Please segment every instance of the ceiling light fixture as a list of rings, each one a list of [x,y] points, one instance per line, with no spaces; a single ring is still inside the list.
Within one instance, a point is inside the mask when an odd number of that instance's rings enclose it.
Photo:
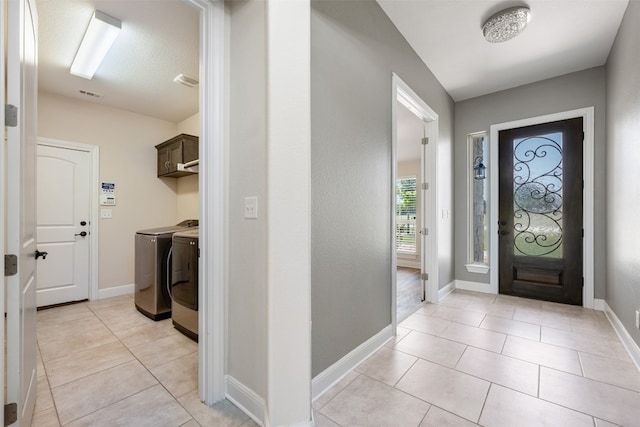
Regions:
[[[482,26],[483,34],[486,40],[492,43],[498,43],[507,41],[519,35],[526,27],[530,19],[530,8],[521,6],[506,9],[499,12],[490,17]]]
[[[70,69],[70,74],[91,80],[121,30],[121,21],[100,11],[96,10],[92,16],[89,24]]]
[[[197,86],[199,82],[198,80],[194,78],[181,73],[173,79],[174,82],[180,84],[184,85],[188,87],[193,87]]]

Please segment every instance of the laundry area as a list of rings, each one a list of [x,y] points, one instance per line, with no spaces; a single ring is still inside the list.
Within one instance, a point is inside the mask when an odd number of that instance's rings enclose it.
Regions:
[[[198,271],[199,168],[200,124],[199,11],[179,0],[163,2],[114,2],[97,0],[61,2],[37,1],[39,16],[39,57],[37,194],[38,249],[42,256],[38,263],[38,307],[42,308],[86,300],[92,301],[132,294],[136,310],[153,320],[172,318],[172,295],[180,301],[186,315],[175,323],[176,328],[197,341]],[[92,28],[103,28],[102,36],[113,42],[96,68],[86,70],[80,57],[84,50],[94,54],[99,48],[84,45]],[[176,245],[177,251],[172,251],[175,232],[188,230],[188,243]],[[147,13],[152,6],[155,14]]]
[[[153,320],[159,320],[171,317],[173,326],[197,342],[198,332],[199,223],[198,219],[186,219],[174,225],[136,231],[135,239],[135,306],[138,311]],[[157,152],[157,172],[159,178],[181,178],[197,174],[199,169],[199,137],[186,134],[181,134],[156,146]]]

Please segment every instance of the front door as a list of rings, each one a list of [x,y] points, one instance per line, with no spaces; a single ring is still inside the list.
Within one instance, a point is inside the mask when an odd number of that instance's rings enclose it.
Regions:
[[[39,144],[37,150],[37,223],[38,249],[48,253],[47,258],[38,262],[37,271],[38,276],[37,303],[38,307],[87,299],[89,292],[89,257],[90,251],[89,216],[90,212],[91,154],[85,151]]]
[[[15,403],[17,407],[17,426],[30,426],[36,395],[36,263],[38,259],[36,241],[36,193],[35,188],[37,112],[37,19],[35,0],[13,0],[0,3],[3,12],[7,13],[2,23],[6,31],[6,42],[0,45],[0,56],[6,59],[6,103],[17,107],[17,119],[6,128],[6,162],[0,166],[0,173],[6,173],[6,252],[17,256],[17,271],[6,279],[6,329],[7,333],[6,348],[6,399],[8,403]]]
[[[583,129],[582,118],[566,120],[501,131],[499,135],[499,265],[499,285],[500,293],[582,306],[583,269],[582,265],[583,211]]]

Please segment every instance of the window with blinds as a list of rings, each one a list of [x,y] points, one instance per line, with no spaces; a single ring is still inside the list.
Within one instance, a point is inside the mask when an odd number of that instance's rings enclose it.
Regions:
[[[417,212],[416,189],[417,176],[411,176],[396,179],[396,248],[398,252],[416,254],[416,222]]]

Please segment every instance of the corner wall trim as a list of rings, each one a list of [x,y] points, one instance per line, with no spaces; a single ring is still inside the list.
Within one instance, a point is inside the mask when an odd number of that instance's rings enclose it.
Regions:
[[[438,290],[438,301],[434,301],[433,303],[436,303],[440,301],[456,289],[456,281],[454,280],[448,284],[444,287]]]
[[[107,288],[102,289],[98,289],[98,293],[97,298],[99,300],[123,295],[132,294],[135,292],[135,284],[127,284],[129,285],[124,285]]]
[[[381,347],[390,339],[394,336],[392,324],[388,326],[353,350],[338,361],[313,378],[312,383],[312,400],[315,401],[331,387],[339,381]]]
[[[266,407],[264,399],[257,394],[252,390],[236,379],[233,376],[225,375],[226,394],[226,398],[249,416],[258,424],[261,426],[265,426],[265,415]]]
[[[640,347],[635,342],[617,316],[607,303],[606,301],[603,301],[605,314],[621,341],[626,350],[638,369],[640,370]]]

